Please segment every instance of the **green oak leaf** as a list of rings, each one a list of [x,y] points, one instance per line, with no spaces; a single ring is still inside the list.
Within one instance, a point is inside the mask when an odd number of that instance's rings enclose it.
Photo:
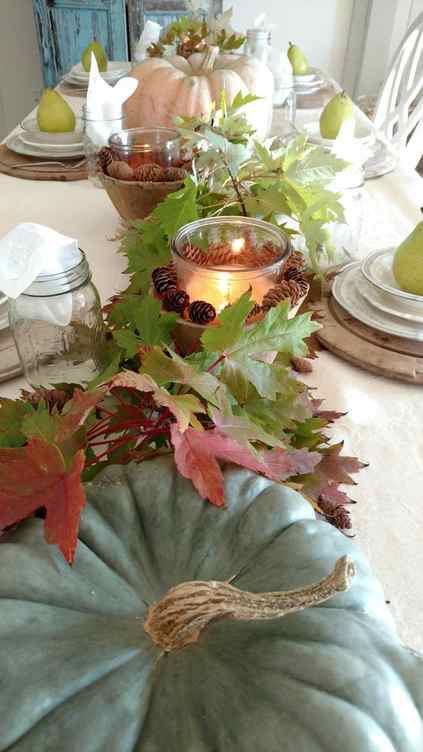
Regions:
[[[152,351],[147,354],[143,360],[143,364],[140,373],[144,374],[148,374],[160,385],[171,383],[181,384],[192,389],[196,392],[208,402],[215,405],[219,405],[218,393],[222,386],[218,379],[210,373],[200,371],[184,359],[171,350],[167,350],[168,355],[161,348],[155,347]]]
[[[199,215],[196,201],[197,193],[197,187],[192,178],[188,177],[185,182],[184,188],[175,192],[169,193],[163,201],[154,209],[154,214],[160,221],[161,226],[168,238],[171,239],[181,227],[199,218]]]
[[[130,322],[137,328],[141,342],[146,345],[152,346],[157,345],[166,344],[172,341],[171,334],[178,318],[177,314],[162,312],[160,301],[150,295],[147,295],[133,303],[130,315]]]
[[[0,398],[0,447],[11,448],[23,446],[26,442],[26,437],[22,429],[22,425],[25,418],[35,413],[34,408],[28,403],[22,400],[13,400],[6,398]]]
[[[276,447],[283,447],[284,443],[274,435],[272,435],[263,429],[260,425],[255,423],[245,412],[240,410],[236,415],[227,412],[223,412],[216,409],[211,409],[210,415],[217,429],[228,436],[237,441],[240,445],[252,450],[254,442],[259,442],[267,446]]]
[[[148,374],[138,374],[131,371],[125,371],[116,375],[111,382],[111,388],[116,387],[127,387],[136,389],[142,392],[151,392],[157,405],[168,408],[176,419],[180,431],[183,432],[191,425],[196,429],[201,431],[202,427],[195,414],[207,413],[203,403],[194,395],[190,394],[172,395],[164,388],[158,385],[154,379]]]
[[[61,419],[59,414],[51,414],[46,407],[40,403],[35,411],[25,417],[22,423],[22,430],[27,439],[36,438],[41,439],[49,444],[54,444],[59,430]]]
[[[201,338],[202,345],[207,352],[222,352],[236,344],[243,335],[245,328],[245,323],[248,315],[254,306],[254,301],[251,300],[251,293],[247,290],[234,304],[219,313],[220,325],[206,329]]]

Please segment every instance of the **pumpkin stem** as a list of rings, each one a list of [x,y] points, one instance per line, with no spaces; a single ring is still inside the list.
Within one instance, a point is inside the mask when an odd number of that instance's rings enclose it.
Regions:
[[[197,641],[201,633],[211,621],[224,617],[242,620],[252,620],[273,619],[317,605],[333,597],[336,593],[348,590],[356,571],[353,561],[348,555],[338,559],[332,572],[320,581],[310,586],[282,592],[254,593],[239,590],[226,582],[212,581],[195,581],[183,583],[170,589],[163,599],[150,607],[144,626],[145,630],[156,644],[167,652],[184,647]]]
[[[219,53],[219,46],[209,46],[205,55],[201,67],[200,72],[212,71],[214,67],[215,62]]]

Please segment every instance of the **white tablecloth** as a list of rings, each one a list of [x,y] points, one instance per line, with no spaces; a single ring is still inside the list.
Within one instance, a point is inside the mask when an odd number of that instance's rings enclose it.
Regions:
[[[413,647],[423,650],[423,388],[377,377],[356,368],[328,353],[322,352],[308,379],[330,408],[349,412],[337,424],[333,435],[345,439],[345,451],[371,463],[369,468],[361,472],[353,496],[359,503],[352,509],[357,543],[363,547],[383,585],[403,639]],[[103,301],[127,285],[127,279],[122,275],[126,260],[116,252],[119,244],[111,241],[118,223],[118,217],[106,194],[86,181],[67,183],[25,181],[0,174],[0,236],[21,221],[33,221],[47,225],[66,235],[77,237],[88,258]],[[366,184],[365,217],[362,242],[363,255],[370,250],[399,242],[420,218],[420,208],[423,204],[423,180],[413,171],[399,167],[395,172]],[[15,397],[24,382],[19,379],[0,385],[0,395]]]

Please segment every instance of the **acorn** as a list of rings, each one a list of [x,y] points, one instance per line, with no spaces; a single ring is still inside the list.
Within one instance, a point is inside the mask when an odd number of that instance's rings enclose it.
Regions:
[[[189,306],[190,300],[189,295],[183,290],[174,289],[170,289],[166,291],[163,297],[163,305],[165,310],[175,312],[180,314]]]
[[[165,266],[161,267],[158,267],[152,271],[152,280],[155,290],[160,296],[170,290],[176,290],[177,286],[177,280],[176,273],[173,267],[169,266]]]
[[[189,314],[190,320],[194,323],[201,325],[206,325],[212,322],[216,317],[216,311],[212,304],[205,301],[193,301],[189,307]]]

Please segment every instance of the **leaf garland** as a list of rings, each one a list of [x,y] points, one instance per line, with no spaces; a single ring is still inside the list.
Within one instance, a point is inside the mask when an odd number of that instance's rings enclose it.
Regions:
[[[85,503],[83,481],[91,481],[106,465],[140,462],[160,454],[173,452],[179,472],[192,481],[201,496],[217,506],[226,504],[221,463],[231,462],[251,469],[273,480],[295,484],[327,520],[345,530],[352,524],[345,505],[351,501],[339,486],[353,483],[351,476],[365,466],[358,460],[341,455],[342,445],[331,445],[324,429],[342,415],[321,409],[320,402],[311,398],[309,388],[291,374],[290,357],[303,357],[318,325],[308,313],[289,318],[287,304],[280,303],[256,323],[246,325],[253,303],[249,292],[219,314],[219,322],[204,331],[199,351],[182,359],[172,339],[177,315],[165,312],[150,292],[152,269],[170,261],[169,240],[182,225],[198,218],[228,213],[261,216],[295,234],[304,232],[312,264],[316,267],[321,253],[331,252],[326,223],[343,215],[338,199],[327,187],[342,163],[299,137],[282,150],[255,143],[251,149],[251,131],[242,110],[253,98],[239,94],[231,104],[223,99],[207,120],[180,119],[180,130],[194,150],[196,167],[180,191],[168,195],[147,219],[133,223],[123,239],[121,251],[128,260],[129,287],[105,307],[109,335],[104,372],[84,390],[70,383],[22,394],[21,400],[0,399],[0,528],[4,529],[42,510],[47,541],[58,546],[69,563],[74,561],[80,514]]]

